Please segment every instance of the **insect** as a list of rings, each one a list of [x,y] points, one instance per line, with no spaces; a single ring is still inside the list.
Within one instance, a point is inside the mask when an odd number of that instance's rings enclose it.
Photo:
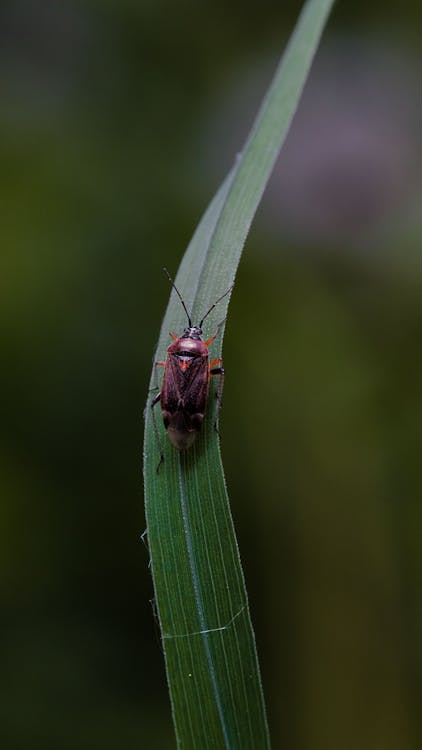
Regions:
[[[220,356],[209,361],[208,348],[216,338],[221,322],[211,337],[204,340],[202,328],[203,323],[214,308],[231,290],[233,285],[211,306],[197,326],[193,325],[184,301],[166,268],[163,268],[180,300],[188,320],[188,325],[179,337],[176,333],[170,332],[173,343],[168,347],[166,360],[154,363],[164,369],[164,373],[161,390],[153,399],[151,403],[155,431],[158,438],[154,409],[155,405],[160,401],[164,425],[170,440],[175,447],[180,450],[188,449],[193,443],[200,429],[204,418],[209,391],[210,377],[214,375],[225,375]],[[163,460],[162,450],[159,466]]]

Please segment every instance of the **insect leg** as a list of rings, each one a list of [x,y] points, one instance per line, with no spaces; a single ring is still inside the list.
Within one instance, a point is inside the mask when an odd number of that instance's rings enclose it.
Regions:
[[[159,448],[160,454],[160,460],[157,467],[156,471],[158,472],[161,465],[164,461],[164,456],[162,447],[158,431],[155,414],[154,408],[161,398],[161,392],[159,392],[153,399],[151,403],[151,412],[153,421],[153,425],[155,437]]]
[[[222,364],[222,358],[218,357],[210,361],[209,365],[210,373],[211,374],[223,374],[224,372],[223,368],[221,367],[215,367],[215,365],[220,364],[218,365]]]
[[[161,397],[161,392],[154,397],[154,398],[151,403],[151,409],[160,401]]]
[[[217,326],[215,331],[207,340],[203,341],[208,348],[215,339],[221,327],[224,323],[226,319],[226,316]]]
[[[222,405],[222,395],[224,384],[224,368],[220,365],[222,365],[222,358],[216,358],[210,362],[210,375],[220,375],[220,381],[218,387],[216,391],[217,407],[217,414],[216,419],[214,424],[214,428],[219,436],[219,417]],[[220,366],[215,367],[218,363]]]
[[[152,415],[154,432],[156,441],[159,448],[160,454],[160,459],[159,463],[157,467],[157,474],[161,465],[164,461],[164,456],[161,442],[156,421],[154,406],[160,401],[161,397],[161,391],[155,395],[151,403],[151,411]],[[157,382],[157,367],[166,367],[166,361],[156,361],[154,364],[154,376],[155,386],[150,389],[150,392],[155,391],[160,389]]]
[[[157,377],[157,372],[156,368],[159,367],[165,367],[167,362],[163,361],[156,361],[154,364],[154,381],[155,385],[148,391],[151,392],[155,390],[159,390],[158,382]]]

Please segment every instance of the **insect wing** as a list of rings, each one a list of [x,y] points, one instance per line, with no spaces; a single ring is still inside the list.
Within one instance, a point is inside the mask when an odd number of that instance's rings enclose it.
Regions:
[[[172,355],[168,355],[166,363],[161,391],[161,403],[163,408],[172,413],[174,413],[179,407],[184,388],[184,375],[180,369],[176,360]]]
[[[208,393],[208,357],[200,357],[194,358],[186,370],[182,370],[175,355],[170,354],[167,360],[162,389],[162,407],[173,414],[177,410],[182,409],[191,414],[204,412]]]
[[[204,414],[208,395],[209,382],[208,357],[197,357],[190,365],[185,374],[184,403],[184,408],[191,414],[197,413]]]

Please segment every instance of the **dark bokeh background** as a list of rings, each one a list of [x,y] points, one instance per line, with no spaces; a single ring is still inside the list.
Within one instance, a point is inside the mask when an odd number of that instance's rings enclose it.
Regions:
[[[300,6],[299,2],[182,2],[130,0],[44,2],[4,0],[0,9],[1,400],[0,509],[0,731],[3,750],[174,748],[162,654],[150,604],[152,587],[140,535],[144,528],[141,466],[142,416],[155,341],[169,292],[161,266],[175,270],[200,215],[238,152]],[[275,748],[294,750],[408,749],[422,747],[420,700],[422,685],[422,577],[421,442],[422,226],[420,2],[360,2],[337,5],[288,141],[250,235],[232,302],[224,351],[227,374],[222,429],[227,478],[251,602]]]

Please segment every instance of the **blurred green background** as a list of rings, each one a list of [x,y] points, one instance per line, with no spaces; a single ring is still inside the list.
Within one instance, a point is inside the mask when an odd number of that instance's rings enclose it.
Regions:
[[[299,11],[300,2],[170,2],[163,0],[3,1],[0,10],[1,393],[0,516],[0,739],[3,750],[174,748],[160,639],[150,602],[153,597],[147,553],[139,538],[144,528],[141,464],[143,413],[155,342],[169,293],[162,265],[175,272],[195,225],[243,143],[258,104]],[[293,127],[250,236],[232,300],[224,351],[227,376],[222,420],[223,456],[256,632],[274,747],[292,750],[406,749],[422,747],[422,662],[421,357],[422,311],[421,212],[421,4],[405,0],[398,6],[362,1],[337,4]]]

